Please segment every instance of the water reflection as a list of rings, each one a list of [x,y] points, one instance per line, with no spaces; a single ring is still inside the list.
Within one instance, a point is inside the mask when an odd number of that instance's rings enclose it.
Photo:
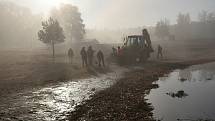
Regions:
[[[148,102],[153,104],[154,110],[153,112],[156,119],[163,119],[163,121],[177,121],[178,118],[181,121],[185,121],[182,119],[196,120],[203,119],[201,120],[206,119],[211,120],[209,121],[215,120],[215,106],[214,108],[215,102],[215,77],[214,79],[215,71],[215,63],[212,63],[208,64],[201,65],[195,66],[193,66],[187,69],[183,70],[177,70],[173,72],[167,77],[162,78],[156,82],[154,82],[160,86],[156,89],[152,89],[150,93],[146,98],[149,99]],[[177,96],[177,95],[180,90],[184,92],[183,93],[189,95],[184,98],[178,98]],[[177,97],[177,98],[171,98],[173,97]],[[178,95],[179,97],[182,95]],[[169,95],[166,94],[169,93]]]
[[[118,74],[114,73],[110,73],[108,74],[99,76],[94,78],[78,80],[76,81],[63,83],[56,85],[46,87],[41,89],[18,94],[8,97],[3,100],[0,100],[0,120],[9,121],[16,121],[18,120],[23,121],[21,120],[28,121],[47,121],[66,120],[67,115],[70,111],[74,110],[74,107],[80,104],[85,100],[89,99],[91,95],[92,95],[97,91],[101,90],[110,86],[114,84],[117,77],[120,73]]]
[[[215,64],[203,64],[205,65],[201,65],[193,66],[189,68],[182,70],[178,70],[179,72],[179,80],[183,82],[186,81],[209,81],[213,79],[214,79],[215,71]]]
[[[179,74],[179,80],[183,82],[186,81],[192,80],[192,72],[191,74],[192,71],[188,69],[186,69],[182,71],[180,69]]]

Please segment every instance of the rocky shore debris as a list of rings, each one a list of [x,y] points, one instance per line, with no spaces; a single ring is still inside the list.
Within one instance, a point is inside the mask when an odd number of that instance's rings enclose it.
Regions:
[[[182,78],[178,79],[182,82],[184,82],[188,80],[185,78]]]
[[[178,91],[176,93],[172,92],[166,93],[168,95],[174,98],[184,98],[188,96],[189,95],[182,90]]]

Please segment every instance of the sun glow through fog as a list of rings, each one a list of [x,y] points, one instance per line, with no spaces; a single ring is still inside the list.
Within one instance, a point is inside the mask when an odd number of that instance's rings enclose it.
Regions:
[[[68,1],[66,0],[38,0],[37,2],[39,3],[36,3],[40,6],[40,10],[38,11],[44,11],[42,12],[47,13],[53,8],[57,8],[61,5],[59,4],[65,3]]]

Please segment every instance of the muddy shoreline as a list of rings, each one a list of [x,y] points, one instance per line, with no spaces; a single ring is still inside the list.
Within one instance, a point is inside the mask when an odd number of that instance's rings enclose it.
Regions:
[[[153,84],[153,82],[164,76],[168,74],[172,71],[176,69],[183,69],[188,67],[194,65],[212,62],[215,60],[213,59],[204,59],[200,60],[193,61],[177,62],[149,62],[140,66],[145,68],[143,69],[135,69],[130,72],[125,73],[124,77],[118,80],[116,84],[109,88],[99,92],[93,95],[91,99],[86,101],[81,105],[76,107],[76,111],[70,113],[69,120],[72,121],[80,121],[84,120],[91,121],[145,121],[143,120],[150,121],[154,121],[152,112],[153,108],[149,102],[148,104],[146,98],[145,100],[145,95],[149,93],[151,89],[159,87],[157,86],[159,85]]]

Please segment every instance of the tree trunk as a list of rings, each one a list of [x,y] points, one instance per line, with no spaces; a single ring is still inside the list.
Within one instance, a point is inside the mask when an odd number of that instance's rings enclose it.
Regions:
[[[55,46],[53,40],[52,42],[52,46],[53,56],[53,60],[55,60]]]

